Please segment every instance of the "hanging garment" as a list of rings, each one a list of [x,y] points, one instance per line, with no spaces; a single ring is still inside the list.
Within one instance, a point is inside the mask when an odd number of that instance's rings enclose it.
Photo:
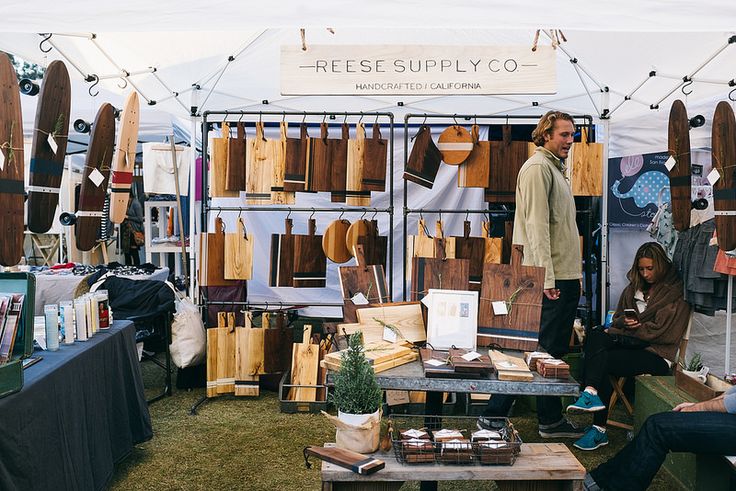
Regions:
[[[174,178],[174,166],[171,145],[160,143],[143,143],[143,171],[144,191],[149,194],[176,194],[176,186]],[[176,164],[178,176],[180,196],[187,196],[189,191],[189,172],[192,153],[190,147],[176,145]]]

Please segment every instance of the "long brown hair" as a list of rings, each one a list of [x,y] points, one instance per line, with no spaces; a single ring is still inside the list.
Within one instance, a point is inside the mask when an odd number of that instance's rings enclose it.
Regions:
[[[549,111],[541,118],[536,127],[532,133],[532,139],[536,146],[544,146],[545,142],[545,135],[551,135],[554,129],[555,122],[558,120],[565,120],[569,121],[574,125],[574,120],[570,114],[558,111]]]
[[[641,245],[636,253],[632,267],[627,273],[627,277],[635,290],[646,291],[649,286],[640,275],[638,271],[638,263],[641,258],[646,258],[651,259],[653,263],[655,283],[661,281],[669,272],[672,267],[671,262],[661,245],[656,242],[648,242]]]

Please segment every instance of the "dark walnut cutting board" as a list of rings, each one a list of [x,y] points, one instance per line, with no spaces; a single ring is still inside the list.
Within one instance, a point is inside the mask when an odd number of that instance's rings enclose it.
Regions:
[[[430,128],[426,125],[422,125],[414,137],[414,143],[407,161],[403,178],[427,188],[431,189],[433,185],[440,165],[442,160],[442,154],[433,141]]]
[[[419,257],[414,257],[412,260],[412,267],[411,300],[416,301],[421,300],[427,293],[429,289],[470,290],[469,277],[469,261],[466,259],[443,259]]]
[[[271,234],[271,241],[269,286],[274,287],[288,287],[293,286],[294,260],[294,235],[292,234],[293,224],[292,220],[287,218],[285,221],[285,234]]]
[[[224,225],[222,219],[218,217],[215,220],[215,228],[213,232],[201,235],[200,276],[200,284],[203,286],[234,286],[238,285],[238,281],[234,280],[229,280],[225,278],[225,234]]]
[[[245,191],[246,173],[246,149],[245,128],[243,123],[237,123],[237,128],[236,137],[229,140],[228,156],[226,169],[225,190],[234,192]]]
[[[490,141],[490,173],[489,184],[485,192],[485,201],[499,203],[515,203],[515,196],[516,181],[520,169],[529,156],[531,151],[530,144],[525,141],[513,141],[512,136],[512,129],[510,125],[503,125],[502,130],[502,141]]]
[[[313,218],[308,220],[308,235],[294,235],[294,261],[293,286],[298,288],[311,287],[324,287],[326,283],[326,276],[327,260],[322,247],[322,235],[316,235],[316,222]]]

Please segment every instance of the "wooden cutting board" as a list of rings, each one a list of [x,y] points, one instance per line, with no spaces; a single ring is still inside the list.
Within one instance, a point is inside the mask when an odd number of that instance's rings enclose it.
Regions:
[[[503,353],[497,350],[489,350],[489,355],[496,371],[499,380],[514,381],[533,381],[534,377],[526,364],[522,358],[514,357]]]
[[[322,246],[322,235],[316,235],[316,222],[313,218],[308,220],[308,235],[294,235],[294,261],[293,286],[299,288],[312,287],[324,287],[326,283],[326,274],[327,262]]]
[[[304,451],[305,455],[312,455],[322,460],[350,470],[355,473],[363,475],[370,475],[384,468],[386,463],[381,460],[348,450],[336,447],[327,447],[309,446]]]
[[[456,257],[456,243],[454,237],[446,237],[444,231],[444,225],[442,221],[438,220],[435,225],[434,252],[434,257],[441,259],[448,259]]]
[[[295,193],[285,191],[284,179],[285,179],[287,135],[288,124],[283,120],[280,124],[280,138],[278,147],[275,151],[274,161],[272,167],[273,174],[271,180],[271,200],[273,204],[295,204]]]
[[[233,393],[235,389],[236,349],[236,338],[234,317],[234,313],[230,312],[218,312],[217,357],[217,394]]]
[[[514,203],[517,176],[520,169],[529,156],[530,152],[530,146],[528,142],[518,141],[513,141],[511,134],[512,129],[510,125],[503,125],[502,130],[502,141],[490,141],[490,174],[489,184],[485,192],[485,201],[499,203]]]
[[[346,179],[346,203],[351,206],[370,206],[370,202],[371,198],[369,190],[364,190],[362,186],[362,178],[364,170],[365,152],[365,126],[361,123],[356,124],[356,138],[348,140],[348,149]]]
[[[471,152],[465,160],[460,165],[458,172],[458,187],[471,187],[488,188],[490,180],[490,141],[479,141],[479,126],[474,124],[471,128],[471,134],[473,145]]]
[[[236,396],[259,396],[259,375],[265,373],[264,367],[265,333],[267,329],[261,328],[246,327],[236,328],[236,370],[234,390]]]
[[[371,232],[372,227],[369,221],[363,219],[359,219],[351,224],[346,233],[345,242],[346,240],[346,246],[348,250],[353,256],[355,248],[358,244],[358,241],[368,236]]]
[[[307,190],[319,192],[331,190],[331,174],[332,170],[331,153],[331,144],[328,139],[328,124],[323,122],[320,126],[321,137],[312,139],[311,152],[311,157],[308,167]]]
[[[76,247],[82,251],[89,251],[96,245],[102,217],[111,163],[113,159],[113,147],[115,136],[115,124],[113,108],[110,104],[104,102],[98,111],[91,131],[90,142],[87,152],[79,199],[75,229]]]
[[[135,162],[139,122],[139,101],[137,92],[133,91],[126,98],[120,118],[120,126],[116,146],[116,152],[110,182],[110,220],[116,224],[122,223],[126,216]]]
[[[203,286],[236,286],[238,281],[226,279],[224,275],[225,261],[225,236],[224,225],[222,219],[218,217],[215,220],[215,231],[202,235],[202,253],[200,256],[200,284]]]
[[[491,263],[498,264],[502,263],[503,249],[503,238],[497,237],[491,237],[491,223],[486,221],[482,223],[483,232],[483,238],[485,242],[484,255],[483,263]]]
[[[291,367],[291,384],[297,386],[312,386],[316,385],[318,380],[319,358],[319,345],[309,343],[307,338],[307,343],[294,343],[293,355]],[[316,387],[292,387],[289,392],[287,399],[297,401],[316,401]]]
[[[252,276],[252,265],[254,240],[252,234],[247,234],[243,220],[240,217],[237,222],[237,231],[233,233],[226,233],[224,241],[224,278],[230,280],[249,280]]]
[[[358,245],[363,245],[365,264],[370,265],[382,265],[386,269],[387,252],[388,248],[388,237],[380,235],[377,220],[371,220],[369,233],[364,237],[358,237]]]
[[[307,126],[303,122],[300,126],[300,138],[287,138],[286,143],[284,164],[285,168],[284,173],[284,190],[289,192],[306,191],[306,177],[307,163],[310,158],[310,139],[307,132]]]
[[[227,122],[223,122],[221,128],[221,138],[211,138],[209,147],[210,149],[209,177],[210,187],[209,191],[211,197],[239,197],[239,192],[235,191],[227,191],[226,186],[227,164],[229,153],[230,128]]]
[[[364,163],[361,179],[361,184],[362,190],[375,191],[383,192],[386,188],[387,156],[388,147],[387,140],[381,138],[380,125],[377,123],[373,125],[372,138],[365,140]]]
[[[229,139],[228,144],[228,155],[226,169],[225,190],[232,191],[238,192],[246,190],[245,184],[246,180],[246,151],[245,128],[243,123],[237,123],[237,131],[236,138]]]
[[[401,345],[381,341],[373,343],[365,343],[364,348],[364,355],[371,365],[375,365],[389,361],[394,359],[401,358],[413,353],[411,348]],[[332,365],[330,369],[336,369],[340,367],[342,355],[349,350],[342,350],[326,354],[325,357],[325,363]]]
[[[256,125],[255,137],[246,140],[247,146],[246,155],[247,159],[246,172],[246,190],[245,195],[247,204],[252,205],[260,205],[271,204],[271,180],[273,164],[277,159],[280,148],[280,140],[265,140],[263,123],[259,121]]]
[[[292,357],[293,333],[293,329],[288,328],[284,325],[278,325],[278,323],[271,322],[269,328],[265,330],[264,337],[264,369],[266,373],[276,373],[285,372],[289,370]],[[277,314],[277,319],[279,315],[285,318],[285,314]]]
[[[439,136],[437,146],[442,155],[442,160],[449,165],[459,165],[467,159],[473,149],[473,139],[469,131],[460,125],[454,125],[445,129]]]
[[[416,302],[410,302],[398,304],[386,304],[381,306],[371,307],[360,309],[356,312],[359,323],[367,326],[379,324],[375,319],[378,319],[385,323],[395,325],[401,333],[400,339],[404,339],[412,343],[420,343],[426,340],[426,332],[420,303]]]
[[[736,124],[733,110],[728,102],[722,101],[717,104],[713,120],[712,133],[712,166],[719,171],[720,177],[713,187],[715,218],[719,248],[724,251],[736,249]]]
[[[333,262],[340,264],[349,261],[353,256],[351,252],[347,247],[346,242],[347,233],[351,225],[349,221],[344,219],[338,219],[330,223],[325,230],[322,240],[322,246],[325,256]]]
[[[578,196],[602,196],[603,186],[603,144],[599,143],[592,143],[588,141],[588,129],[584,125],[581,130],[581,142],[572,144],[568,157],[566,161],[571,173],[571,182],[573,195]]]
[[[466,220],[464,223],[464,233],[462,237],[453,237],[455,246],[455,257],[459,259],[465,259],[469,260],[469,275],[470,289],[474,291],[481,291],[481,286],[486,245],[486,239],[482,237],[470,237],[471,227],[470,222]]]
[[[69,130],[71,89],[69,76],[66,66],[62,61],[54,60],[49,65],[44,74],[36,112],[35,129],[32,142],[28,194],[28,228],[32,233],[45,233],[51,228],[58,204]],[[50,143],[51,138],[55,147]]]
[[[531,351],[537,349],[544,280],[544,268],[531,266],[522,266],[523,246],[513,245],[510,264],[485,264],[484,268],[482,290],[480,298],[478,328],[478,346],[486,346],[496,344],[503,348]],[[495,301],[511,301],[510,313],[504,315],[495,315],[492,304]]]
[[[346,202],[346,196],[347,175],[348,159],[349,126],[343,122],[342,129],[342,139],[332,139],[328,140],[330,146],[331,170],[331,181],[330,186],[332,202]]]
[[[405,167],[403,178],[427,188],[431,189],[437,174],[442,159],[442,155],[432,139],[430,127],[426,125],[422,125],[414,137],[414,143]]]
[[[409,236],[407,242],[407,255],[409,258],[414,257],[435,257],[435,243],[434,238],[429,233],[424,220],[420,218],[418,221],[418,231],[416,236]]]
[[[362,293],[369,303],[383,303],[389,300],[386,278],[383,266],[379,265],[366,265],[363,246],[360,244],[355,247],[355,252],[358,266],[343,266],[339,267],[340,286],[344,305],[343,310],[343,317],[346,322],[354,322],[357,318],[355,311],[358,307],[351,301],[354,295]]]
[[[469,290],[469,261],[466,259],[448,259],[444,260],[435,258],[415,257],[412,260],[412,284],[411,300],[416,301],[421,300],[427,293],[430,288],[438,289],[461,290]]]
[[[218,395],[217,390],[217,360],[218,336],[219,332],[218,328],[207,328],[206,373],[206,397],[215,397]]]
[[[285,221],[285,234],[271,234],[271,241],[269,284],[272,287],[284,287],[293,286],[294,260],[294,235],[292,234],[293,224],[292,220],[288,218]]]
[[[690,226],[691,204],[691,165],[689,131],[689,121],[684,103],[680,100],[675,100],[672,105],[669,117],[668,140],[668,152],[676,161],[676,165],[669,171],[673,226],[679,231],[687,230]]]

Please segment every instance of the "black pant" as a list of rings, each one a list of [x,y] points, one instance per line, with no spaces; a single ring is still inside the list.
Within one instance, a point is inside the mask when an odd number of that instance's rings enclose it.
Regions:
[[[669,373],[669,367],[664,359],[643,347],[634,347],[628,348],[619,346],[611,335],[600,329],[592,329],[587,335],[584,348],[585,356],[584,364],[585,372],[585,385],[594,387],[598,392],[599,397],[605,405],[606,409],[594,413],[593,424],[605,426],[608,416],[608,407],[613,391],[609,375],[618,377],[644,374],[665,375]]]
[[[580,295],[580,281],[576,280],[557,280],[554,286],[560,290],[560,297],[556,300],[550,300],[543,294],[539,336],[539,347],[556,358],[564,356],[569,350],[569,343]],[[538,396],[537,401],[537,412],[539,424],[544,425],[554,424],[562,419],[562,406],[560,397],[548,397]],[[487,416],[506,416],[513,403],[515,396],[497,394],[492,396],[484,413]]]
[[[124,253],[125,265],[133,265],[137,266],[140,265],[140,249],[132,249],[128,252]]]

